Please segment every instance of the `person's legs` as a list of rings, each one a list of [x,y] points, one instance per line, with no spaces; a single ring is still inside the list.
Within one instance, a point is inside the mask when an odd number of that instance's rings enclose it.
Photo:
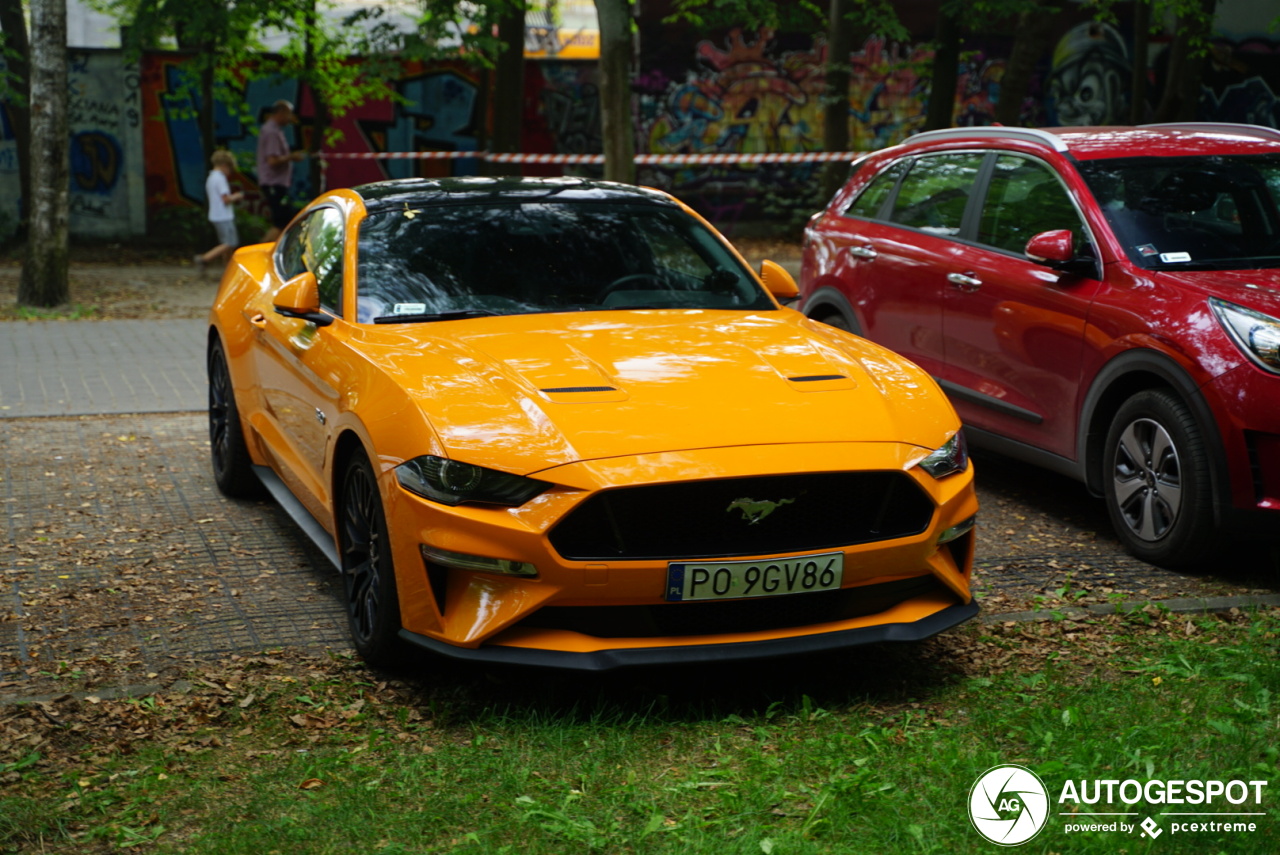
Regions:
[[[270,208],[271,218],[271,226],[262,237],[262,242],[270,242],[276,239],[294,216],[295,211],[287,196],[287,188],[274,185],[266,185],[261,188],[265,200]]]

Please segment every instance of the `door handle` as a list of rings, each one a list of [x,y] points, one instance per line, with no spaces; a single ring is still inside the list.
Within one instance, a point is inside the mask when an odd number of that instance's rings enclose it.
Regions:
[[[267,319],[263,313],[257,313],[249,318],[249,322],[255,327],[259,329],[265,329],[267,326]]]
[[[877,252],[870,246],[854,246],[849,249],[850,254],[865,259],[873,259],[877,257]]]
[[[955,273],[951,273],[947,275],[947,279],[960,290],[969,293],[975,292],[980,288],[982,284],[981,280],[967,274]]]

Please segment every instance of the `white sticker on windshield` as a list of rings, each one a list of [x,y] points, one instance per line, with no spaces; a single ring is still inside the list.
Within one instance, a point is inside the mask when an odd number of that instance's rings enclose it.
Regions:
[[[1191,254],[1186,252],[1174,252],[1172,253],[1162,253],[1159,255],[1161,262],[1167,263],[1190,262],[1192,259]]]
[[[426,305],[423,303],[396,303],[394,307],[393,313],[397,315],[410,314],[422,314],[426,312]]]

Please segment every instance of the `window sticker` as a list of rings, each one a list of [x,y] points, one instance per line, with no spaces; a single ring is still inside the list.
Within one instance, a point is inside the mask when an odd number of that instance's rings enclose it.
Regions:
[[[426,304],[419,302],[413,302],[409,303],[398,303],[394,304],[393,313],[397,315],[408,314],[424,314],[426,311]]]
[[[1161,262],[1166,263],[1190,262],[1192,258],[1191,254],[1187,252],[1173,252],[1171,253],[1161,253],[1159,256]]]
[[[1148,257],[1157,255],[1158,251],[1154,245],[1148,244],[1137,246],[1136,248],[1137,252],[1144,257]]]

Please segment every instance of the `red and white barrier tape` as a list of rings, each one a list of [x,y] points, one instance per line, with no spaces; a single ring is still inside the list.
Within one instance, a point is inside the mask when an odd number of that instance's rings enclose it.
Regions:
[[[353,159],[458,159],[471,158],[500,163],[561,164],[604,164],[605,156],[601,154],[555,154],[499,153],[475,151],[421,151],[417,152],[377,152],[355,153],[322,152],[318,155],[322,160]],[[829,152],[703,154],[636,154],[635,163],[642,165],[697,165],[828,162],[851,161],[860,156],[859,152]]]

